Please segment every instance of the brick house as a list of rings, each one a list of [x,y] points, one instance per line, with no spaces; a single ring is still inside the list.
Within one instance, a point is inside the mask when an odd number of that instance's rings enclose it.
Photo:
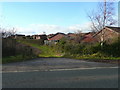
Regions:
[[[67,35],[69,38],[70,42],[75,43],[80,43],[86,33],[68,33]]]
[[[47,35],[47,37],[48,39],[52,37],[54,34],[51,34]]]
[[[64,37],[67,36],[63,33],[57,33],[55,34],[49,38],[47,39],[50,41],[58,41]]]
[[[83,39],[82,37],[81,43],[91,43],[91,44],[96,42],[97,41],[95,37],[94,39],[93,37],[95,33],[91,32],[84,34]]]
[[[46,45],[57,44],[57,42],[60,42],[58,41],[64,37],[66,37],[66,34],[58,32],[59,33],[53,34],[48,35],[48,38],[47,36],[48,40],[44,40],[44,42]]]
[[[120,36],[120,27],[113,27],[107,26],[105,27],[93,36],[97,41],[98,42],[100,42],[113,43],[116,39],[117,41]]]
[[[74,33],[68,33],[67,36],[71,38],[75,38],[76,36],[76,34]]]

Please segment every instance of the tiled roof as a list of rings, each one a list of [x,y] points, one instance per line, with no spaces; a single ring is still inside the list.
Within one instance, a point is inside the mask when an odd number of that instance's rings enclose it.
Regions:
[[[114,27],[106,26],[106,27],[111,29],[119,33],[120,33],[120,27]]]
[[[54,34],[49,38],[51,38],[59,34],[66,35],[63,33],[57,32],[59,33]]]
[[[48,39],[51,40],[59,40],[65,36],[67,36],[63,33],[57,33],[50,38]]]
[[[120,27],[115,27],[108,26],[104,27],[107,28],[119,33],[120,33]],[[102,31],[104,29],[101,30],[92,36],[94,37]]]

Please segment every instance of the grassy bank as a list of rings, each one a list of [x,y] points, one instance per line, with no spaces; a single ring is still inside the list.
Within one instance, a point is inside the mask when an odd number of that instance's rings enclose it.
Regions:
[[[23,44],[28,45],[32,47],[34,47],[40,50],[41,53],[37,56],[39,57],[62,57],[62,54],[60,52],[56,51],[56,49],[54,47],[45,45],[41,45],[28,42],[20,40],[17,42],[19,42]]]
[[[100,45],[98,44],[99,45],[95,45],[89,46],[91,45],[85,45],[77,44],[67,43],[61,42],[56,45],[46,46],[48,45],[44,45],[40,44],[37,40],[37,43],[30,42],[30,39],[29,41],[23,40],[18,40],[16,41],[23,45],[27,45],[23,48],[22,54],[19,54],[17,55],[4,57],[2,61],[4,62],[2,63],[6,63],[15,62],[28,60],[33,58],[44,57],[61,57],[77,59],[81,60],[81,59],[98,62],[116,62],[120,61],[120,59],[119,54],[120,56],[118,49],[119,44],[107,45],[103,45],[105,46],[101,49]],[[35,48],[33,49],[36,49],[31,51],[31,49]],[[31,53],[28,52],[32,51],[31,52]],[[39,53],[36,53],[37,52]]]
[[[72,54],[73,55],[69,54],[66,54],[62,57],[75,59],[82,60],[83,60],[95,62],[99,62],[112,63],[120,63],[120,57],[113,57],[107,56],[109,57],[105,56],[107,57],[101,56],[96,55],[98,54],[86,55]]]
[[[29,41],[31,40],[16,40],[16,42],[20,43],[18,44],[14,43],[16,44],[15,47],[19,47],[19,49],[14,52],[18,52],[18,51],[21,52],[17,54],[15,53],[15,55],[4,56],[2,59],[2,62],[3,64],[6,63],[16,62],[28,60],[35,58],[42,57],[62,57],[62,55],[59,51],[55,51],[57,50],[52,46],[42,45],[41,41],[39,44],[39,41],[35,40],[36,41],[32,40],[32,42]],[[9,47],[9,44],[8,45]]]
[[[51,46],[41,45],[35,44],[28,42],[22,41],[18,41],[20,42],[27,45],[37,48],[42,52],[37,56],[42,57],[63,57],[67,58],[80,59],[80,60],[82,59],[91,61],[100,62],[109,61],[109,60],[113,62],[115,61],[116,62],[120,60],[120,57],[116,57],[105,53],[103,51],[103,53],[99,50],[101,50],[99,45],[91,46],[85,46],[78,44],[80,45],[75,44],[77,45],[67,44],[62,45],[60,44]],[[110,46],[106,46],[104,48],[108,47]]]

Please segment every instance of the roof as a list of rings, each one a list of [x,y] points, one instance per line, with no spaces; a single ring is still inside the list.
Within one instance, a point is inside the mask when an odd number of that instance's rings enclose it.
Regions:
[[[107,28],[114,31],[118,33],[120,33],[120,27],[115,27],[107,26],[105,27],[101,30],[92,36],[94,37],[98,34],[104,29]]]
[[[65,36],[67,35],[63,33],[58,33],[54,34],[51,38],[50,36],[49,40],[59,40]],[[58,35],[60,36],[57,36]]]
[[[59,34],[66,35],[63,33],[57,32],[59,33],[54,34],[49,38],[51,38]]]
[[[106,26],[106,28],[109,28],[119,33],[120,33],[120,27],[114,27]]]
[[[89,42],[87,43],[92,42],[93,42],[97,39],[93,38],[94,33],[93,32],[89,32],[85,34],[82,40],[82,42]]]
[[[91,37],[87,37],[83,39],[82,42],[94,42],[95,40],[96,39]]]
[[[19,34],[15,34],[15,36],[24,36],[26,35]]]
[[[40,35],[31,35],[34,36],[48,36],[44,34]]]
[[[68,33],[67,35],[71,37],[76,37],[76,34],[74,33]]]

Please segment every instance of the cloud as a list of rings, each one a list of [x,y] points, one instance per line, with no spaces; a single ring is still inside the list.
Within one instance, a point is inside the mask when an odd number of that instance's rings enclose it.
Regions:
[[[80,24],[73,25],[66,27],[61,26],[57,25],[42,24],[32,24],[27,27],[21,27],[17,26],[16,29],[17,29],[17,33],[28,35],[39,34],[43,34],[44,31],[47,35],[48,34],[54,33],[61,32],[65,33],[74,32],[78,30],[81,30],[83,32],[88,32],[90,28],[89,29],[90,23],[84,23],[86,24],[78,25]]]
[[[72,32],[74,32],[80,30],[82,32],[90,32],[92,30],[90,29],[91,23],[89,22],[86,23],[73,25],[68,27],[68,30]]]
[[[29,35],[36,34],[43,34],[43,32],[46,32],[46,34],[55,33],[59,32],[63,32],[64,31],[64,27],[63,27],[56,25],[40,24],[32,24],[27,27],[21,27],[17,26],[16,29],[17,29],[17,33],[26,34],[26,35],[31,34]]]

